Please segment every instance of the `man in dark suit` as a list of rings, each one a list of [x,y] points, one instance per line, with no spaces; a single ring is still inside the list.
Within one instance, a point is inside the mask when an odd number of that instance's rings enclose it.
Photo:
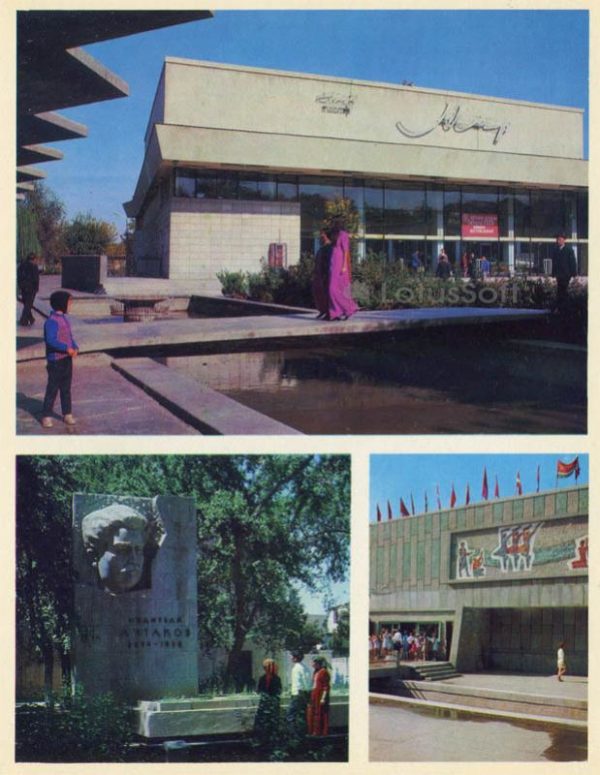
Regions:
[[[556,244],[553,249],[551,254],[552,262],[552,276],[556,279],[557,285],[557,293],[555,307],[554,309],[560,312],[564,309],[567,301],[568,288],[571,278],[577,275],[577,262],[573,249],[565,244],[567,238],[563,232],[556,235]]]
[[[35,297],[39,289],[39,271],[37,263],[37,257],[35,253],[30,253],[25,260],[19,264],[17,272],[17,283],[23,305],[23,309],[20,321],[20,326],[31,326],[35,321],[32,311]]]

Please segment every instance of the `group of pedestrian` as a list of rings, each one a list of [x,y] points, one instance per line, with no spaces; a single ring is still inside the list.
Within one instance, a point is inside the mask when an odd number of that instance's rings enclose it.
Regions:
[[[294,652],[291,657],[293,664],[291,674],[290,701],[285,718],[285,726],[287,741],[291,747],[297,747],[306,735],[320,737],[329,735],[329,718],[331,677],[325,656],[317,655],[312,660],[312,673],[304,663],[304,655],[300,652]],[[280,701],[282,690],[282,685],[276,662],[272,659],[265,659],[263,663],[264,674],[259,678],[257,686],[259,701],[254,724],[254,735],[260,746],[273,748],[281,738],[281,724]]]
[[[384,658],[395,652],[398,660],[436,661],[443,658],[444,650],[437,631],[427,634],[423,632],[416,633],[412,630],[402,631],[399,627],[394,629],[383,628],[379,633],[375,632],[369,635],[369,662],[376,662]]]
[[[318,313],[317,318],[331,321],[346,320],[358,311],[358,306],[352,297],[351,286],[352,279],[349,235],[341,220],[337,220],[328,228],[323,228],[320,232],[320,246],[315,258],[315,266],[313,278],[313,296]]]
[[[478,259],[474,251],[464,250],[461,256],[460,265],[460,270],[463,278],[478,279],[476,278],[486,279],[490,276],[491,270],[491,263],[483,253]]]

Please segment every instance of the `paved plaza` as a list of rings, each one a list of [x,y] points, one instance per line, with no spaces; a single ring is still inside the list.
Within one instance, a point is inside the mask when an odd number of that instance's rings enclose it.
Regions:
[[[588,677],[569,676],[561,683],[553,676],[525,675],[498,673],[469,673],[442,683],[462,688],[465,698],[470,691],[475,695],[480,693],[511,695],[531,700],[530,712],[519,714],[445,703],[428,702],[381,694],[372,694],[369,712],[370,730],[370,760],[377,761],[581,761],[587,757],[587,724],[580,721],[548,719],[536,715],[537,703],[544,701],[587,704]]]
[[[580,761],[587,759],[587,734],[584,730],[541,722],[505,719],[453,710],[427,710],[408,707],[371,706],[369,714],[370,730],[370,761],[420,762],[533,761]]]
[[[275,342],[327,341],[326,337],[339,336],[351,342],[353,336],[417,329],[540,319],[546,313],[536,310],[465,308],[396,310],[359,313],[347,322],[326,322],[317,320],[314,311],[282,309],[276,315],[263,313],[232,317],[184,317],[180,315],[167,320],[126,323],[110,317],[109,301],[134,286],[137,293],[161,293],[182,299],[183,289],[174,282],[146,279],[110,279],[107,283],[107,298],[74,292],[75,302],[71,318],[80,353],[75,362],[73,385],[74,409],[79,423],[73,428],[66,428],[58,417],[52,430],[41,429],[40,422],[46,379],[43,327],[44,315],[50,312],[48,300],[51,292],[59,287],[60,276],[42,276],[40,292],[36,300],[36,323],[30,328],[17,327],[17,432],[24,435],[93,434],[254,434],[263,435],[292,434],[298,431],[197,382],[149,358],[132,359],[142,348],[191,347],[208,344],[215,348],[255,343],[258,349]],[[129,356],[126,362],[112,356],[125,353]],[[105,309],[104,317],[94,316],[94,310]],[[215,303],[223,302],[222,296],[215,296]]]

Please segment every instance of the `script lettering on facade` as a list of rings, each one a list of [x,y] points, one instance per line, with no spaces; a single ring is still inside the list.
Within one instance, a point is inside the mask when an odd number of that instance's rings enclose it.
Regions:
[[[354,103],[354,99],[350,96],[344,96],[334,93],[323,93],[316,98],[314,101],[321,105],[321,110],[322,112],[343,114],[347,116],[350,112]]]
[[[502,136],[507,132],[509,127],[509,123],[496,123],[480,117],[475,117],[471,119],[464,119],[461,105],[453,105],[446,103],[439,117],[429,126],[423,129],[415,130],[408,128],[400,121],[396,121],[396,127],[404,136],[412,138],[420,138],[429,134],[439,127],[445,132],[452,131],[459,133],[463,133],[473,129],[493,133],[493,145],[497,144]]]

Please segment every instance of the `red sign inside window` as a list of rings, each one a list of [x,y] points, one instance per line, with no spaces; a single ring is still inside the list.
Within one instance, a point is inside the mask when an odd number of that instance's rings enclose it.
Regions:
[[[498,238],[498,216],[495,214],[473,214],[463,213],[462,220],[461,236],[464,238],[472,237],[479,238]]]

